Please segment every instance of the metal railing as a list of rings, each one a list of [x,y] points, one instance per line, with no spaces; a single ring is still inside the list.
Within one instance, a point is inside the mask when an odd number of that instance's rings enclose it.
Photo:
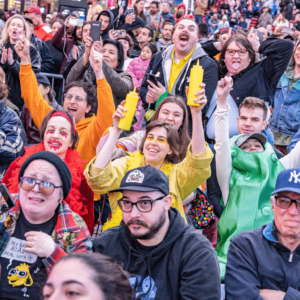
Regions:
[[[47,77],[51,77],[51,81],[52,89],[54,89],[54,79],[62,79],[63,81],[62,90],[64,90],[65,83],[65,79],[64,79],[63,75],[48,73],[39,73],[45,75]]]

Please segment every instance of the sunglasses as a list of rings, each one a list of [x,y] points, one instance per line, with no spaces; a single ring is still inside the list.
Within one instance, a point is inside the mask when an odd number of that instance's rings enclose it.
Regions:
[[[45,196],[49,196],[53,193],[56,188],[60,188],[63,186],[56,186],[53,184],[49,182],[45,181],[41,181],[37,182],[37,180],[29,177],[21,177],[20,180],[20,186],[23,190],[30,191],[37,185],[38,185],[39,191],[41,194]]]

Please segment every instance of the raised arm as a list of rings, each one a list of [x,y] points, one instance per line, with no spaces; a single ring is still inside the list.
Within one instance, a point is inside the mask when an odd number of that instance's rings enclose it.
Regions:
[[[230,150],[229,137],[228,112],[230,108],[227,102],[227,98],[229,94],[233,84],[232,78],[228,77],[225,77],[218,82],[217,91],[217,108],[215,114],[215,137],[216,143],[214,146],[216,153],[216,169],[218,181],[222,193],[224,204],[226,205],[229,193],[229,181],[232,168],[231,149]]]
[[[119,105],[117,109],[113,115],[113,127],[112,127],[108,138],[104,145],[98,154],[95,161],[94,160],[94,165],[98,168],[103,169],[107,166],[111,159],[112,154],[114,150],[116,144],[122,131],[122,130],[118,128],[118,125],[121,118],[125,116],[124,112],[126,112],[126,109],[121,105]],[[121,102],[124,106],[125,101]]]
[[[89,136],[90,140],[93,146],[95,150],[102,135],[106,128],[110,127],[112,122],[112,117],[115,111],[114,101],[111,88],[106,81],[103,73],[102,66],[102,61],[103,57],[101,53],[95,50],[96,46],[97,45],[93,45],[92,50],[90,57],[90,64],[94,71],[96,77],[97,83],[97,92],[98,104],[97,115],[94,119],[92,123],[86,128],[87,134]]]
[[[28,39],[27,41],[23,35],[20,41],[16,44],[15,49],[21,60],[20,65],[20,74],[19,72],[21,91],[21,95],[26,105],[32,116],[34,123],[39,129],[44,118],[52,108],[43,98],[39,90],[36,78],[31,66],[30,49]]]

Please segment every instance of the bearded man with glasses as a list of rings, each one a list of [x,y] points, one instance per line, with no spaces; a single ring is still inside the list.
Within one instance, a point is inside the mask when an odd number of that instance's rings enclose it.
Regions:
[[[23,297],[36,300],[40,299],[40,289],[42,282],[50,272],[55,262],[60,258],[72,252],[91,252],[92,248],[91,238],[87,227],[82,218],[72,211],[64,201],[68,195],[71,188],[71,174],[65,162],[57,155],[47,151],[41,151],[30,156],[22,165],[19,175],[19,195],[13,195],[16,201],[14,208],[7,210],[5,205],[1,206],[0,215],[0,299],[23,299]]]
[[[265,225],[258,229],[246,231],[232,238],[228,253],[225,280],[226,299],[229,300],[247,299],[284,300],[300,299],[300,192],[300,168],[282,170],[277,177],[275,190],[272,192],[271,200],[274,218],[268,225]]]
[[[184,299],[197,300],[220,299],[220,277],[217,259],[210,242],[197,231],[186,224],[179,212],[171,206],[172,199],[168,177],[161,171],[148,165],[128,171],[122,180],[119,188],[109,192],[121,192],[122,196],[118,202],[123,214],[123,219],[118,227],[114,227],[105,231],[93,241],[94,251],[107,255],[123,263],[125,270],[131,274],[129,279],[133,289],[136,289],[136,299],[162,299],[167,300]]]

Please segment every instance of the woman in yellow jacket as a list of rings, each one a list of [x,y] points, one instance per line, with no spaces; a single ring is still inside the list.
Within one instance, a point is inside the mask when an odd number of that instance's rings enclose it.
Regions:
[[[114,124],[108,139],[98,155],[88,164],[84,173],[89,185],[95,193],[104,194],[111,190],[119,187],[122,179],[126,172],[130,170],[141,166],[150,165],[162,171],[168,176],[170,184],[170,193],[173,199],[172,206],[178,209],[182,216],[185,218],[182,202],[187,196],[207,179],[210,177],[210,165],[213,155],[207,144],[205,143],[202,122],[202,110],[207,101],[203,83],[202,90],[196,93],[195,103],[199,103],[201,106],[190,106],[191,110],[193,126],[192,141],[188,148],[186,157],[182,162],[178,164],[179,158],[179,148],[180,142],[178,134],[175,128],[166,123],[157,120],[149,124],[146,128],[146,133],[139,150],[127,156],[111,161],[111,156],[115,145],[122,131],[118,127],[120,119],[125,116],[126,109],[120,104],[113,116],[113,120]],[[112,219],[105,224],[103,230],[119,225],[122,218],[122,212],[117,204],[117,200],[122,197],[121,193],[109,193],[109,200],[112,211]]]

